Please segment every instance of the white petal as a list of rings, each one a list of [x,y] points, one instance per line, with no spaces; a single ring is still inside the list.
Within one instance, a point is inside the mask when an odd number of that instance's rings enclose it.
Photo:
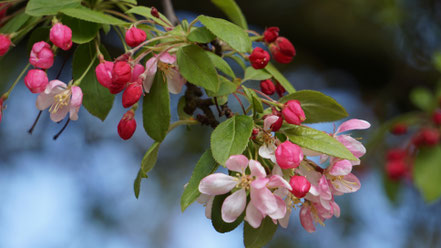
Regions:
[[[292,210],[292,208],[290,207],[288,207],[284,217],[281,219],[279,219],[279,223],[283,228],[287,228],[289,223],[290,217]]]
[[[183,78],[179,71],[174,68],[171,68],[166,74],[168,89],[170,93],[175,94],[179,94],[181,91],[183,86],[186,82],[185,78]]]
[[[235,192],[224,200],[221,211],[223,220],[228,223],[234,222],[242,213],[245,209],[247,196],[245,189],[241,189],[241,190]]]
[[[272,175],[268,184],[267,183],[267,187],[272,188],[280,188],[278,187],[289,189],[287,190],[292,190],[292,188],[290,184],[284,179],[281,176],[277,175]]]
[[[202,179],[199,185],[199,191],[204,194],[213,195],[219,195],[224,194],[230,191],[236,186],[237,182],[237,178],[233,177],[220,173],[216,173],[211,175],[210,175]]]
[[[258,161],[254,160],[250,160],[249,165],[250,170],[251,172],[251,176],[253,176],[257,178],[262,178],[266,177],[266,173],[265,170],[262,165]]]
[[[36,101],[36,105],[37,109],[42,110],[46,109],[47,108],[53,104],[54,100],[54,95],[52,94],[47,94],[43,92],[39,94]]]
[[[70,109],[71,108],[67,105],[65,106],[64,106],[57,111],[50,114],[50,116],[51,120],[55,122],[59,122],[63,120],[66,116]]]

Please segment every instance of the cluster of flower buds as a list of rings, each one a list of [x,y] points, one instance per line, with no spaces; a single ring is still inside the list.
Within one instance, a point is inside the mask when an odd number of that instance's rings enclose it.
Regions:
[[[284,87],[276,80],[273,80],[276,82],[274,83],[272,79],[267,79],[260,82],[260,88],[263,93],[270,96],[270,95],[274,95],[272,94],[277,93],[279,97],[283,96],[283,95],[286,91]]]
[[[276,132],[282,127],[284,121],[287,123],[295,125],[299,125],[306,120],[305,114],[301,106],[301,103],[297,100],[288,100],[283,106],[282,110],[280,111],[273,107],[272,115],[268,116],[265,116],[264,125],[266,129]]]
[[[287,38],[279,36],[279,27],[268,27],[264,32],[263,36],[263,40],[268,47],[269,45],[269,49],[274,58],[277,62],[286,64],[291,62],[293,58],[296,54],[296,50],[292,44]],[[256,47],[249,56],[249,60],[253,68],[258,69],[264,69],[269,62],[271,58],[270,54],[267,51],[260,47]]]
[[[252,227],[256,228],[260,226],[263,219],[268,216],[283,227],[287,228],[292,209],[300,208],[300,222],[307,232],[315,232],[315,222],[324,225],[324,221],[334,216],[339,217],[340,213],[340,208],[334,200],[335,196],[357,191],[360,187],[360,183],[357,177],[351,173],[353,166],[360,164],[360,160],[352,161],[332,157],[302,148],[288,140],[283,142],[274,137],[270,127],[278,119],[273,116],[267,116],[264,121],[264,126],[252,141],[260,144],[259,153],[260,157],[256,160],[249,159],[243,155],[233,155],[226,161],[225,166],[230,172],[228,176],[222,173],[214,173],[202,179],[199,185],[199,190],[202,194],[198,202],[207,203],[206,215],[210,219],[212,201],[216,195],[230,194],[223,203],[221,208],[222,218],[227,223],[234,222],[245,210],[245,219]],[[371,126],[367,121],[352,119],[341,124],[335,133],[330,135],[343,144],[357,159],[364,155],[366,151],[364,147],[360,142],[348,135],[343,133],[351,130],[366,129]],[[308,156],[320,156],[320,162],[324,164],[329,163],[328,167],[324,169],[306,157]]]
[[[126,43],[133,49],[117,58],[115,61],[106,61],[102,55],[99,55],[100,63],[95,69],[96,76],[99,83],[103,86],[108,89],[111,94],[117,94],[123,91],[122,100],[122,104],[124,108],[131,108],[122,118],[118,126],[118,132],[121,138],[125,140],[130,139],[136,130],[136,122],[134,117],[137,104],[143,95],[149,93],[153,83],[153,81],[158,70],[163,74],[167,81],[168,88],[171,93],[178,94],[186,82],[179,72],[175,55],[171,54],[166,51],[154,55],[146,62],[145,66],[138,62],[149,53],[140,54],[136,59],[131,56],[146,42],[147,35],[143,30],[135,27],[131,27],[126,31],[125,38]]]

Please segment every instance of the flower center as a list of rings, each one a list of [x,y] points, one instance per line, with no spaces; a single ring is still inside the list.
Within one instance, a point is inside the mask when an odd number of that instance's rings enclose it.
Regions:
[[[65,90],[58,94],[54,96],[54,102],[51,106],[48,112],[55,113],[62,108],[70,104],[71,94],[72,94],[70,88],[66,90]]]
[[[158,61],[158,68],[162,71],[163,71],[166,77],[170,75],[175,66],[171,64],[165,63],[161,61]]]
[[[250,189],[250,185],[253,180],[253,178],[249,175],[243,174],[239,174],[238,172],[237,176],[238,182],[236,186],[236,187],[246,189],[244,190],[248,190]]]
[[[341,189],[340,185],[342,185],[350,190],[354,190],[353,189],[352,187],[357,185],[357,183],[356,182],[352,182],[345,180],[344,181],[344,176],[333,176],[329,175],[330,179],[333,184],[333,185],[337,190],[341,190]],[[336,184],[335,182],[337,181],[341,183],[342,184]]]

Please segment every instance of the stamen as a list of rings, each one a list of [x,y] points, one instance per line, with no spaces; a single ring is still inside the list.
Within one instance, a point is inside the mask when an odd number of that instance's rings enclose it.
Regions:
[[[72,94],[70,89],[68,89],[54,96],[54,102],[51,106],[49,110],[50,113],[54,113],[58,111],[60,109],[64,107],[69,105],[71,94]]]
[[[70,121],[70,118],[68,118],[65,124],[61,130],[55,135],[54,134],[53,140],[56,140],[63,132],[66,128]]]
[[[28,131],[29,134],[33,134],[32,133],[36,125],[37,124],[42,113],[42,111],[39,111],[39,113],[32,126]]]

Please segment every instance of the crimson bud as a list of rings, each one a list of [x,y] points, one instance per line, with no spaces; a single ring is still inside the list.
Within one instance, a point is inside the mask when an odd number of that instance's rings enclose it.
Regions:
[[[290,63],[295,55],[296,55],[296,51],[294,47],[290,41],[284,37],[278,37],[275,41],[275,42],[270,45],[270,50],[275,60],[280,63]]]
[[[11,41],[9,36],[8,35],[0,34],[0,56],[1,56],[5,55],[8,51],[11,45]]]
[[[386,165],[386,173],[389,179],[394,180],[398,180],[404,177],[408,173],[408,169],[404,160],[402,159],[398,160],[388,161]]]
[[[303,198],[309,192],[311,185],[311,183],[303,176],[299,176],[296,175],[292,176],[289,182],[290,186],[291,184],[292,189],[291,193],[298,198]]]
[[[128,29],[125,35],[125,40],[127,44],[131,47],[135,47],[137,46],[146,40],[147,36],[144,30],[136,28],[137,27],[133,27],[129,29]]]
[[[123,116],[118,125],[118,133],[121,138],[125,140],[126,140],[130,139],[133,135],[136,129],[137,123],[136,125],[136,121],[134,118],[134,111],[132,110],[128,110]]]
[[[104,61],[97,66],[95,70],[97,79],[100,84],[105,87],[108,88],[111,86],[112,82],[112,72],[114,65],[114,63],[109,61]]]
[[[250,62],[253,68],[258,69],[263,69],[268,64],[270,60],[270,56],[268,52],[263,49],[259,47],[256,47],[252,52],[249,57]]]
[[[261,91],[267,95],[271,95],[275,93],[276,89],[275,85],[274,84],[270,79],[265,80],[261,81],[260,85],[261,89]]]
[[[298,167],[303,159],[303,152],[301,148],[297,145],[292,143],[289,141],[285,141],[276,148],[275,155],[277,164],[283,169],[289,169]]]
[[[279,31],[280,31],[278,27],[268,27],[264,32],[264,36],[263,38],[265,42],[270,43],[276,40],[276,37],[277,39],[279,35]]]
[[[151,10],[151,14],[153,17],[160,18],[160,16],[158,10],[154,7],[152,7]]]
[[[115,63],[114,64],[112,72],[112,80],[113,84],[124,85],[128,82],[130,81],[132,74],[132,69],[129,63],[125,61],[119,61]]]
[[[44,69],[48,69],[53,66],[54,60],[54,55],[49,44],[43,41],[42,41],[35,43],[32,48],[29,61],[33,66]]]
[[[440,134],[438,130],[436,129],[426,128],[422,128],[420,132],[416,135],[414,136],[413,141],[414,145],[418,147],[425,146],[434,146],[438,144],[440,140]]]
[[[42,70],[38,69],[33,69],[29,71],[24,79],[25,84],[32,93],[39,93],[43,92],[48,84],[48,78],[46,72]]]
[[[305,114],[298,100],[291,100],[286,103],[284,108],[282,110],[282,114],[284,118],[288,123],[296,125],[299,125],[306,119]]]
[[[125,89],[125,90],[122,97],[122,104],[124,108],[127,108],[133,105],[138,102],[141,97],[143,92],[142,89],[142,84],[137,82],[127,85],[129,86]]]
[[[407,155],[407,151],[405,149],[401,149],[398,148],[394,149],[390,149],[387,153],[387,160],[390,161],[396,160],[400,160],[404,159]]]
[[[281,97],[282,97],[285,92],[286,92],[285,88],[278,82],[277,81],[275,88],[276,86],[276,91],[280,98]]]
[[[51,28],[50,33],[50,41],[56,46],[62,49],[63,50],[69,50],[72,46],[72,33],[71,29],[67,26],[62,24],[63,23],[57,23]]]
[[[398,123],[396,124],[391,128],[390,132],[395,135],[402,135],[407,133],[408,129],[407,125],[402,123]]]

